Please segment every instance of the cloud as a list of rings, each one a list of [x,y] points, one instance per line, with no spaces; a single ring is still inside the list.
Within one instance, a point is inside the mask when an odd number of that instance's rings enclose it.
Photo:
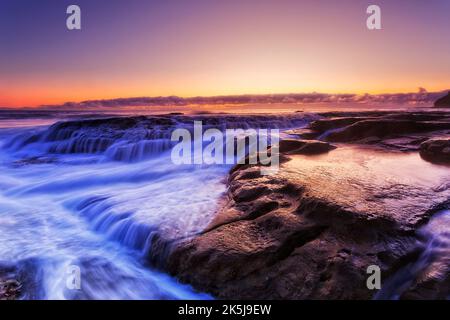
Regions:
[[[266,103],[315,104],[319,103],[324,104],[372,104],[376,106],[380,104],[399,105],[432,105],[436,99],[447,92],[429,92],[423,88],[419,88],[418,92],[414,93],[379,94],[377,95],[365,94],[361,95],[353,94],[337,94],[315,93],[287,94],[246,95],[215,96],[213,97],[199,97],[183,98],[175,96],[159,97],[145,97],[123,98],[104,100],[90,100],[79,102],[67,102],[61,105],[47,105],[41,106],[42,108],[75,109],[85,109],[139,107],[165,106],[203,105],[226,104],[261,104]]]

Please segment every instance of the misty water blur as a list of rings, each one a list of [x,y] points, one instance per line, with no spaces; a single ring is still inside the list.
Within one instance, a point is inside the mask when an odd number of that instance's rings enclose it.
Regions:
[[[133,128],[117,139],[115,130],[82,127],[69,128],[48,126],[60,120],[102,118],[112,116],[107,112],[99,115],[82,112],[44,112],[33,117],[22,111],[20,116],[4,117],[0,120],[0,263],[25,264],[33,275],[37,288],[34,292],[26,293],[23,298],[63,299],[202,299],[211,297],[197,292],[162,273],[151,269],[145,261],[154,235],[160,235],[172,240],[186,239],[205,229],[213,218],[217,206],[226,189],[224,181],[232,165],[173,165],[170,156],[170,134],[172,127],[160,129]],[[335,172],[349,172],[379,179],[397,178],[428,186],[435,185],[437,178],[448,177],[449,170],[423,162],[417,154],[394,154],[356,150],[351,148],[339,148],[328,155],[314,156],[307,159],[295,158],[287,164],[287,171],[305,170],[321,161],[327,166],[340,167]],[[281,129],[298,128],[317,118],[315,114],[299,112],[287,115],[269,115],[260,119],[253,116],[216,118],[213,123],[222,129],[226,126],[250,128],[272,127]],[[72,265],[81,267],[81,290],[71,290],[67,288],[68,271]],[[139,111],[119,111],[120,116],[141,114]],[[185,126],[186,122],[178,122],[174,127]]]
[[[209,222],[218,198],[225,189],[221,180],[227,172],[227,167],[179,167],[172,164],[167,151],[140,162],[133,163],[110,160],[106,154],[46,154],[45,142],[38,142],[25,148],[7,148],[3,145],[13,137],[29,133],[30,129],[1,130],[0,137],[1,148],[0,159],[0,259],[9,263],[38,258],[36,268],[42,272],[37,280],[43,288],[37,298],[48,299],[80,298],[99,299],[143,299],[180,298],[185,299],[208,298],[203,294],[198,294],[165,275],[151,270],[143,265],[147,244],[158,226],[161,233],[165,229],[177,230],[177,236],[184,236],[199,231]],[[66,290],[67,269],[71,265],[81,266],[81,291]],[[46,128],[37,128],[30,131],[42,130]]]

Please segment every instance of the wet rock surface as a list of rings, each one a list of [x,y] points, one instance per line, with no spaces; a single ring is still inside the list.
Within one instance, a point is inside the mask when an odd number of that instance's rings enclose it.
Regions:
[[[450,164],[450,138],[441,137],[443,138],[437,138],[431,139],[421,143],[420,148],[420,154],[422,158],[428,161],[437,163]]]
[[[373,113],[366,116],[344,117],[338,121],[331,114],[310,126],[308,134],[322,140],[353,142],[340,145],[324,154],[306,155],[296,152],[305,146],[305,140],[293,139],[281,143],[281,151],[286,160],[276,175],[262,176],[258,166],[240,166],[231,171],[228,182],[228,191],[220,210],[207,228],[199,235],[170,244],[159,238],[153,244],[149,259],[155,263],[155,257],[165,256],[157,264],[181,280],[220,298],[237,299],[372,299],[376,291],[369,290],[366,285],[368,265],[376,265],[381,268],[383,279],[388,278],[407,265],[415,262],[424,250],[418,245],[417,230],[427,223],[434,214],[450,205],[450,171],[446,168],[423,161],[417,152],[422,142],[449,129],[448,114],[399,114]],[[409,299],[448,298],[448,269],[440,278],[426,277],[426,281],[411,282],[400,298]],[[371,120],[377,116],[384,120]]]
[[[325,153],[336,148],[336,147],[326,142],[311,140],[300,140],[286,139],[280,141],[280,152],[290,155],[292,154],[296,154],[313,155],[318,154]]]
[[[40,299],[41,290],[39,283],[40,271],[38,267],[38,263],[36,259],[27,259],[14,264],[0,262],[0,300],[36,299]]]
[[[368,265],[380,265],[383,278],[388,278],[409,264],[415,264],[425,249],[417,244],[417,230],[426,224],[434,214],[450,206],[450,174],[448,168],[421,160],[418,150],[446,152],[446,147],[437,142],[450,134],[450,113],[440,112],[362,112],[324,114],[307,128],[301,127],[286,132],[292,137],[281,141],[281,169],[276,175],[263,176],[259,166],[245,165],[237,166],[231,170],[227,183],[228,190],[212,222],[201,233],[178,236],[178,229],[170,226],[176,236],[165,237],[160,232],[152,237],[148,260],[198,289],[222,298],[239,299],[370,299],[376,293],[366,287]],[[193,117],[172,116],[97,119],[89,121],[71,121],[54,125],[45,132],[31,135],[24,143],[31,144],[43,140],[50,145],[49,153],[95,153],[105,151],[118,142],[139,144],[144,140],[168,139],[173,125],[192,124],[192,120],[203,120],[207,126],[265,128],[269,122],[273,128],[292,127],[302,123],[303,118],[266,116],[248,117],[206,115]],[[30,260],[11,266],[0,267],[1,298],[9,299],[40,298],[41,292],[38,264]],[[449,296],[448,273],[445,269],[438,274],[434,269],[421,273],[403,292],[401,299],[444,298]],[[74,298],[84,299],[93,298],[92,292],[113,286],[114,279],[97,279],[94,274],[121,272],[103,260],[79,260],[83,267],[97,272],[82,276],[98,286],[86,286]],[[35,157],[16,162],[18,166],[48,163],[50,158]],[[135,289],[139,282],[125,276],[121,279]],[[113,159],[126,159],[119,144]],[[158,150],[165,149],[166,145],[158,145]]]
[[[445,135],[450,133],[450,113],[446,112],[413,112],[409,113],[401,112],[381,112],[377,113],[368,113],[361,115],[349,113],[337,114],[326,114],[324,118],[311,123],[307,129],[305,138],[299,133],[302,138],[322,140],[332,142],[350,143],[371,144],[377,144],[384,148],[389,148],[399,150],[419,150],[420,143],[435,135]]]
[[[17,280],[13,279],[1,279],[0,277],[0,300],[17,300],[20,295],[21,285]]]

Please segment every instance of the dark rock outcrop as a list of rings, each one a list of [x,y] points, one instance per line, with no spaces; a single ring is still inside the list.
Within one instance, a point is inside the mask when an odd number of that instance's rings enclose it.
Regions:
[[[384,149],[407,151],[418,151],[420,144],[434,136],[444,135],[450,133],[450,113],[441,111],[437,112],[390,112],[366,113],[359,114],[348,112],[339,114],[333,113],[313,122],[306,128],[290,130],[286,133],[306,139],[313,139],[332,142],[364,144],[376,145]]]
[[[311,155],[325,153],[336,148],[336,147],[326,142],[317,141],[311,140],[304,140],[286,139],[280,141],[280,152],[288,154],[288,155],[293,154],[298,154]]]
[[[309,128],[315,131],[320,132],[324,132],[331,129],[342,127],[346,126],[351,125],[361,120],[366,120],[369,118],[365,117],[331,117],[333,118],[329,118],[315,121],[310,124]]]
[[[450,164],[450,138],[434,138],[421,143],[420,148],[420,154],[422,158],[428,161],[436,163],[445,163]]]
[[[0,262],[0,300],[34,299],[38,299],[42,298],[42,288],[40,287],[42,271],[39,266],[40,262],[36,259],[28,259],[26,260],[22,260],[15,264],[5,263]]]
[[[450,107],[450,91],[446,96],[442,97],[435,101],[434,106],[437,107]]]
[[[350,142],[365,139],[371,137],[384,138],[389,136],[433,131],[444,130],[450,130],[450,122],[444,121],[420,121],[408,120],[386,119],[376,119],[372,120],[365,120],[359,121],[338,131],[331,132],[325,139],[332,142]]]
[[[21,294],[21,289],[22,285],[17,279],[17,277],[15,273],[16,269],[15,267],[8,264],[0,264],[0,300],[14,300],[19,298]]]
[[[0,300],[15,300],[20,296],[21,292],[21,285],[17,280],[13,279],[1,279],[0,277]]]

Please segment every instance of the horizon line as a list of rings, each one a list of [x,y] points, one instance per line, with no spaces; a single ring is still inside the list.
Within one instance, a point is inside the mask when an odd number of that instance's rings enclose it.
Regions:
[[[90,99],[74,101],[66,101],[61,103],[20,106],[0,106],[3,109],[32,109],[72,107],[77,106],[83,107],[103,107],[99,104],[113,104],[113,107],[119,107],[119,104],[124,107],[129,106],[156,106],[155,101],[151,100],[158,100],[165,105],[169,105],[177,100],[178,104],[186,105],[195,104],[239,104],[252,103],[251,101],[231,101],[223,102],[214,100],[219,99],[268,98],[272,97],[288,99],[289,98],[303,98],[305,99],[317,97],[316,101],[306,101],[307,103],[334,102],[349,102],[347,101],[324,101],[319,98],[361,98],[360,101],[352,101],[355,102],[365,102],[364,97],[382,98],[397,97],[401,97],[403,101],[410,99],[414,102],[428,102],[423,99],[427,96],[432,99],[434,95],[443,94],[450,91],[450,89],[446,89],[438,91],[428,91],[420,86],[416,92],[400,92],[370,93],[366,92],[362,93],[346,93],[318,92],[314,91],[310,92],[265,93],[226,94],[220,95],[195,95],[191,96],[175,95],[135,96],[107,98]],[[276,101],[275,103],[302,103],[303,101]],[[255,101],[254,103],[269,103],[272,101]],[[422,99],[419,101],[416,100],[419,94]],[[196,101],[194,100],[205,99],[209,101]]]

